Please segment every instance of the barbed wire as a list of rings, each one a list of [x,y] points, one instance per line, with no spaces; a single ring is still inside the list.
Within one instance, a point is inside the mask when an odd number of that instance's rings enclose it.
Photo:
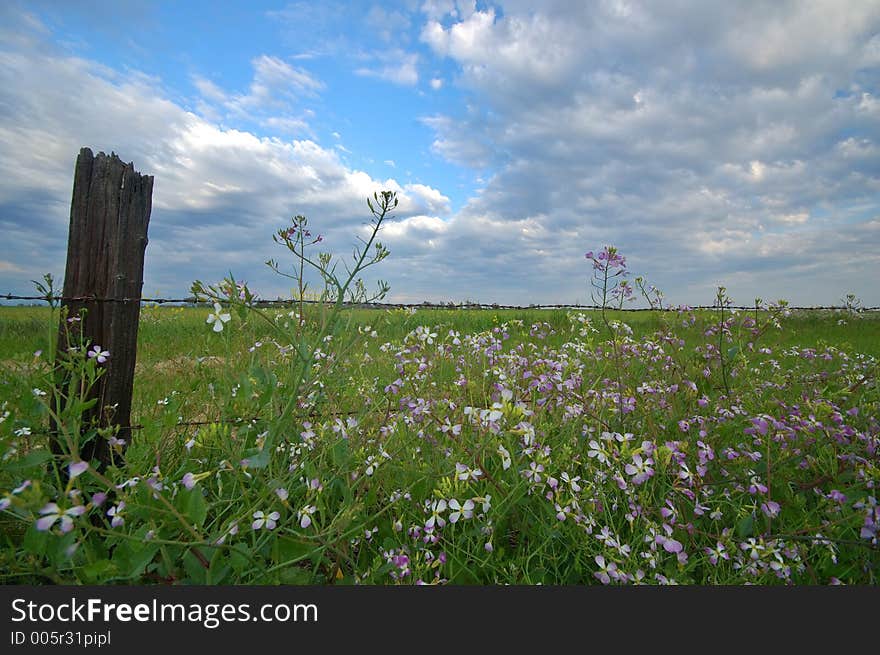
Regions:
[[[454,302],[438,303],[426,301],[417,303],[356,302],[346,301],[342,303],[345,308],[370,309],[435,309],[502,310],[569,309],[602,310],[603,306],[594,304],[562,303],[517,305],[494,303],[466,302]],[[191,296],[183,298],[119,298],[88,296],[32,296],[7,293],[0,296],[0,300],[40,301],[45,302],[109,303],[174,304],[195,306],[202,305],[211,306],[215,300],[202,299]],[[289,299],[257,299],[250,301],[250,305],[262,307],[292,307],[300,305],[333,305],[333,301],[288,298]],[[785,309],[795,311],[832,311],[871,312],[880,310],[880,306],[865,307],[839,306],[798,306],[784,305]],[[618,311],[637,312],[720,309],[718,304],[712,305],[683,305],[656,307],[621,307]],[[766,310],[770,308],[766,305],[724,305],[725,310],[733,309],[743,311]],[[619,309],[605,306],[605,309]]]
[[[178,421],[168,427],[172,428],[195,427],[202,427],[212,425],[240,425],[256,423],[263,421],[272,420],[266,417],[253,416],[249,417],[240,417],[218,418],[211,420],[187,421]],[[363,410],[333,410],[325,412],[314,411],[306,414],[299,414],[292,416],[294,420],[313,419],[323,419],[361,414]],[[144,424],[138,423],[127,426],[123,425],[117,426],[122,430],[139,431],[147,428]],[[33,430],[30,435],[52,436],[52,430]],[[398,414],[397,410],[387,412],[391,414]],[[377,410],[374,414],[381,413]]]

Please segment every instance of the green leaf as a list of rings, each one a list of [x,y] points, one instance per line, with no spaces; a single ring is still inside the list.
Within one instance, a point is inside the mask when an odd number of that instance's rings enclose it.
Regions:
[[[306,585],[313,584],[312,574],[310,570],[299,566],[292,566],[281,570],[279,578],[280,577],[281,584],[290,585]]]
[[[737,346],[732,346],[734,347],[729,348],[727,352],[727,358],[732,359],[738,355],[741,349]]]
[[[340,439],[333,447],[332,456],[333,462],[336,467],[347,469],[350,459],[350,452],[348,440],[344,439]]]
[[[29,453],[25,456],[15,461],[4,465],[4,471],[19,475],[40,467],[53,458],[53,454],[45,450],[36,450]]]
[[[189,491],[185,491],[181,493],[182,499],[182,510],[185,516],[196,526],[202,526],[207,515],[207,504],[199,487],[197,487]]]
[[[274,562],[280,564],[300,559],[312,553],[316,548],[315,544],[284,537],[281,537],[275,540],[272,550],[272,557]]]
[[[228,562],[237,573],[240,573],[246,569],[250,563],[250,561],[247,556],[248,548],[244,543],[237,544],[228,551]]]
[[[88,584],[96,584],[104,581],[116,575],[117,570],[115,564],[109,560],[103,559],[88,564],[79,569],[82,581]]]
[[[211,557],[209,569],[211,584],[220,584],[228,575],[232,569],[223,549],[215,548]]]
[[[74,545],[77,537],[77,532],[73,531],[58,537],[53,537],[47,544],[47,554],[55,567],[60,569],[70,562],[71,557],[68,553],[68,549]]]
[[[246,462],[246,467],[250,469],[258,469],[265,468],[269,463],[272,449],[268,447],[268,442],[263,449],[251,449],[242,460]]]
[[[207,570],[196,556],[188,549],[183,556],[183,567],[190,579],[190,582],[197,584],[205,584]]]
[[[335,476],[330,482],[327,488],[332,493],[334,498],[342,499],[343,503],[347,505],[351,503],[353,496],[351,485],[343,478],[339,476]]]
[[[738,536],[743,539],[753,534],[754,524],[754,515],[749,515],[737,522],[736,531]]]
[[[145,568],[154,558],[159,549],[159,545],[134,541],[125,541],[118,546],[114,551],[113,556],[113,561],[123,575],[130,578],[139,578],[143,573]]]
[[[23,541],[23,546],[26,551],[35,555],[40,556],[45,554],[50,534],[48,531],[38,531],[34,525],[31,525],[26,532]]]

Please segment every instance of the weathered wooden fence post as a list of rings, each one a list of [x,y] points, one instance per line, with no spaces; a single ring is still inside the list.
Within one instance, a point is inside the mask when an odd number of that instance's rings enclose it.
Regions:
[[[124,164],[115,153],[94,155],[90,149],[82,147],[76,162],[70,216],[69,239],[63,292],[61,324],[59,328],[59,357],[71,346],[83,342],[90,349],[97,346],[111,354],[101,366],[106,369],[91,392],[97,402],[84,418],[84,426],[92,422],[102,427],[119,426],[116,437],[130,444],[130,416],[136,356],[139,315],[148,224],[151,211],[153,177],[136,173],[132,163]],[[111,462],[111,448],[106,438],[95,438],[83,446],[79,455],[85,460],[98,460],[102,467]],[[60,442],[53,441],[53,450],[58,454],[67,451]],[[57,386],[63,394],[67,386],[62,383]],[[79,317],[84,309],[81,321],[64,320]]]

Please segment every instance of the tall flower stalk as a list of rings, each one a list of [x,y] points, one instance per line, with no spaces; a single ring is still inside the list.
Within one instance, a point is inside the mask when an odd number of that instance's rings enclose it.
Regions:
[[[622,309],[623,303],[632,299],[633,288],[625,278],[628,273],[625,259],[614,246],[607,246],[597,254],[592,251],[585,253],[585,258],[593,263],[593,272],[591,280],[591,295],[593,302],[601,307],[601,315],[603,323],[611,335],[616,378],[619,422],[622,430],[625,407],[623,389],[619,335],[621,325],[616,321],[609,321],[607,311],[610,300],[617,300],[618,309]]]
[[[371,303],[382,299],[391,287],[381,279],[374,294],[368,293],[361,277],[365,270],[383,261],[390,253],[378,239],[378,234],[383,223],[390,218],[399,201],[395,192],[381,190],[366,200],[371,214],[369,235],[366,239],[357,237],[362,245],[354,249],[351,263],[343,263],[344,274],[339,271],[338,261],[334,261],[330,253],[318,253],[317,257],[308,252],[308,248],[323,241],[323,235],[313,236],[306,226],[308,221],[302,216],[294,216],[291,227],[279,230],[274,237],[275,241],[286,248],[294,257],[293,273],[284,272],[278,262],[271,259],[265,263],[276,273],[296,281],[297,285],[300,318],[296,323],[293,346],[295,357],[292,384],[285,389],[276,421],[277,429],[270,429],[258,454],[248,458],[248,466],[255,468],[267,465],[278,436],[289,423],[303,391],[310,386],[316,374],[315,365],[317,355],[326,342],[341,332],[344,303]],[[206,297],[217,301],[224,300],[230,307],[238,309],[240,316],[245,317],[250,311],[270,324],[279,337],[287,340],[291,336],[266,313],[256,306],[251,291],[230,276],[219,285],[207,286],[199,281],[194,282],[191,289],[196,297]],[[321,316],[315,331],[305,331],[304,321],[307,285],[304,274],[309,269],[316,271],[324,283],[318,301]]]

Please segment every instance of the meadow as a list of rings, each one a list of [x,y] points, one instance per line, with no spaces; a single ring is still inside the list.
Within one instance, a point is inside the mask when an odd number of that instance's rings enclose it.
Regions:
[[[49,361],[59,319],[57,308],[0,307],[0,580],[7,584],[838,584],[877,584],[880,474],[877,362],[880,355],[880,315],[868,311],[798,312],[779,304],[763,304],[755,311],[732,311],[720,290],[718,310],[680,308],[653,312],[542,310],[367,310],[342,307],[349,282],[330,276],[322,305],[257,308],[249,291],[231,279],[221,286],[193,285],[218,305],[142,308],[130,444],[78,420],[103,364],[91,344],[61,355],[79,375],[57,405]],[[591,259],[604,304],[619,293],[625,262],[610,248]],[[109,467],[79,460],[79,449],[87,439],[109,439],[118,457]],[[282,244],[303,259],[310,237],[300,224],[278,234]],[[51,413],[64,427],[65,454],[50,454],[47,430]],[[355,261],[354,274],[384,257],[380,247],[373,259]]]

